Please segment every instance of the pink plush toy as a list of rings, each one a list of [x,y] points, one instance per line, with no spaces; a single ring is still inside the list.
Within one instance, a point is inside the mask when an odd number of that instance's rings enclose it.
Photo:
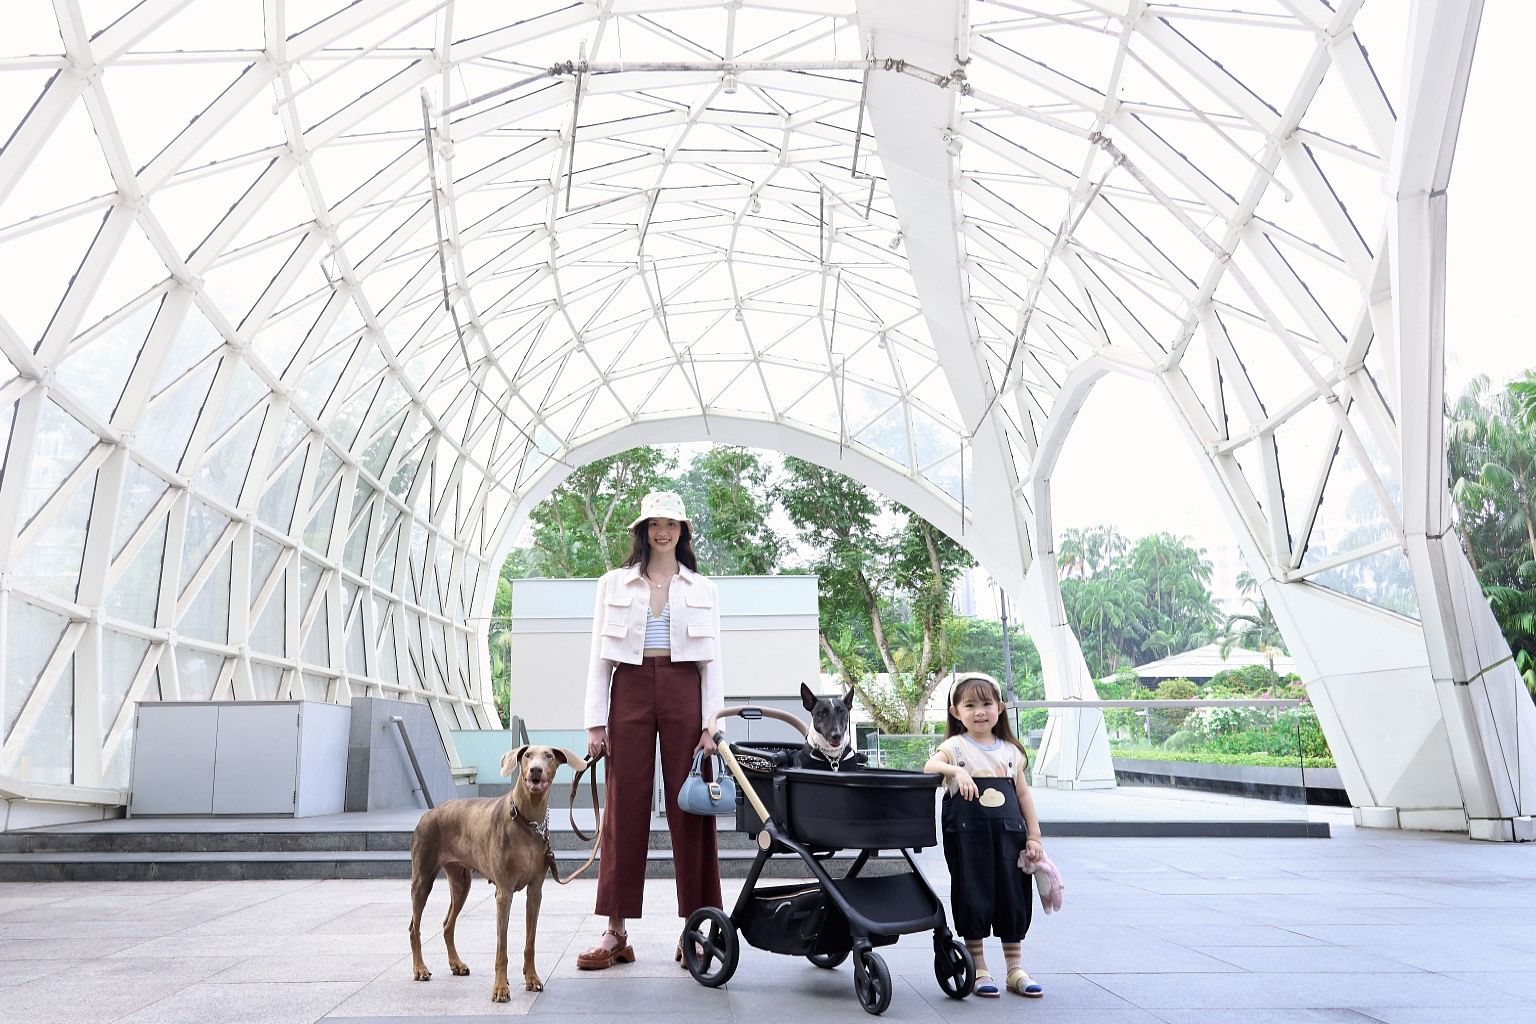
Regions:
[[[1039,893],[1042,909],[1048,914],[1061,909],[1063,903],[1064,885],[1058,867],[1044,854],[1038,862],[1029,861],[1025,852],[1021,851],[1018,858],[1018,867],[1026,873],[1032,875]]]

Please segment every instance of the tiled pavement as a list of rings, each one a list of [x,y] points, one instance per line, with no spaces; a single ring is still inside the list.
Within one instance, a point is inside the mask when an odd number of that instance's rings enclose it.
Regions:
[[[922,935],[881,950],[896,980],[889,1021],[1032,1019],[1068,1024],[1260,1024],[1304,1022],[1431,1024],[1536,1023],[1536,847],[1474,844],[1457,837],[1335,828],[1332,839],[1055,839],[1050,851],[1067,878],[1066,907],[1057,916],[1038,915],[1026,946],[1027,966],[1046,989],[1045,999],[947,1000],[933,981],[931,948]],[[734,979],[722,990],[702,989],[671,962],[677,927],[669,880],[647,882],[648,917],[631,927],[640,962],[599,973],[577,972],[574,957],[601,929],[591,912],[593,882],[546,887],[537,958],[548,988],[541,995],[516,991],[509,1005],[488,1002],[494,934],[492,889],[478,880],[459,927],[460,950],[474,973],[453,978],[437,934],[425,941],[433,981],[411,982],[406,935],[407,882],[368,880],[103,883],[16,883],[0,886],[0,1021],[45,1024],[113,1021],[200,1024],[487,1020],[516,1016],[567,1022],[734,1021],[768,1024],[862,1019],[847,966],[823,972],[801,960],[745,949]],[[519,897],[512,914],[514,989],[520,960],[522,907]],[[940,891],[946,886],[942,857],[930,850],[921,861]],[[441,884],[427,910],[435,923],[447,904]],[[740,883],[726,882],[729,901]]]

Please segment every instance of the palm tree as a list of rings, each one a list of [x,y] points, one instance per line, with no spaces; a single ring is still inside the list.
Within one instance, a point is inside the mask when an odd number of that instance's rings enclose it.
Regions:
[[[1057,547],[1058,567],[1063,575],[1083,578],[1101,573],[1130,548],[1127,539],[1109,526],[1100,525],[1087,528],[1066,528]]]
[[[1464,545],[1475,570],[1487,584],[1513,585],[1518,577],[1532,572],[1525,565],[1536,561],[1536,452],[1536,432],[1531,422],[1536,416],[1536,377],[1528,373],[1524,379],[1503,390],[1494,389],[1486,375],[1475,378],[1450,410],[1451,426],[1447,455],[1453,480],[1452,490],[1462,528]]]
[[[1062,595],[1068,620],[1084,646],[1084,655],[1091,673],[1097,678],[1114,671],[1121,659],[1120,639],[1134,627],[1140,626],[1139,615],[1144,609],[1137,582],[1120,573],[1102,573],[1083,579],[1071,579],[1062,581]]]
[[[1531,652],[1536,649],[1536,590],[1523,590],[1510,587],[1494,586],[1486,588],[1487,597],[1504,634],[1514,652],[1516,667],[1532,696],[1536,698],[1536,661]]]
[[[1237,576],[1236,584],[1247,610],[1227,616],[1218,637],[1221,656],[1225,659],[1234,647],[1257,651],[1265,656],[1272,676],[1276,657],[1287,653],[1282,635],[1277,623],[1253,576],[1245,570]]]

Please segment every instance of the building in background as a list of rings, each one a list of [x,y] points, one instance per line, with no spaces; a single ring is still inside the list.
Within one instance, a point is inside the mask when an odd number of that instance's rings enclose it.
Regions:
[[[817,689],[820,680],[817,577],[808,575],[711,577],[719,588],[721,608],[721,650],[726,704],[763,704],[799,709],[801,682]],[[555,730],[582,730],[585,687],[591,650],[596,579],[523,579],[512,582],[510,641],[510,712],[521,717],[529,729],[544,733]]]

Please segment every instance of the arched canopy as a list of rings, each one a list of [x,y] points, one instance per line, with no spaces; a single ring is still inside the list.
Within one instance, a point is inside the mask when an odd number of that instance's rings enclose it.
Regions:
[[[1394,361],[1375,340],[1389,329],[1381,182],[1392,143],[1401,31],[1388,4],[1229,1],[1222,10],[1111,0],[969,3],[950,0],[10,0],[0,54],[0,426],[0,644],[8,657],[0,773],[87,785],[121,783],[134,698],[386,694],[429,700],[443,728],[490,723],[474,618],[517,510],[583,458],[625,438],[738,436],[821,451],[944,524],[1009,573],[1032,559],[1030,477],[1064,382],[1088,358],[1161,378],[1277,578],[1315,578],[1379,601],[1391,568],[1339,574],[1363,557],[1400,560]]]

